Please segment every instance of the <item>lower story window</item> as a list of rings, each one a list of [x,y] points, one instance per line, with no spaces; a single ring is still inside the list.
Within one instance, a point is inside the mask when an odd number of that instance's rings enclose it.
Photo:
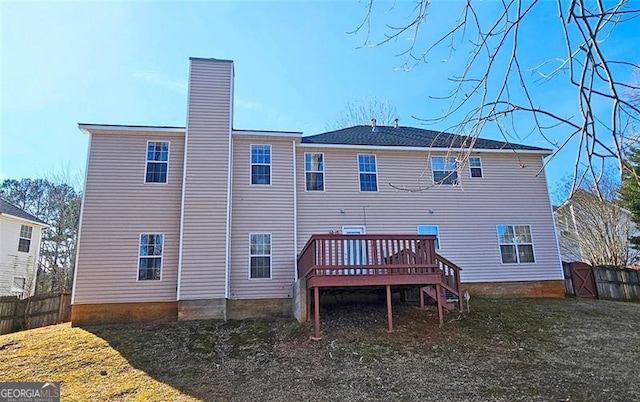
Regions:
[[[530,225],[497,225],[497,232],[500,249],[502,263],[509,264],[530,263],[534,263],[535,261]]]
[[[11,292],[24,292],[26,288],[26,278],[20,277],[13,277],[12,287],[11,288]]]
[[[139,250],[138,280],[160,280],[161,276],[163,249],[163,234],[150,234],[144,233],[140,235]]]
[[[271,277],[271,234],[265,233],[250,233],[250,279],[267,279]]]

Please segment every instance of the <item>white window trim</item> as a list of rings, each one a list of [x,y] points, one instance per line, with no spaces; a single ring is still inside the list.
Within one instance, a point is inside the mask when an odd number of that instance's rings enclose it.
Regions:
[[[157,283],[163,281],[164,261],[164,255],[166,240],[164,233],[160,232],[144,232],[139,234],[138,239],[137,247],[138,253],[137,251],[136,270],[136,281],[143,283]],[[142,235],[146,235],[161,235],[163,240],[162,245],[162,253],[160,256],[161,261],[160,268],[160,278],[157,280],[139,280],[140,262],[140,258],[149,257],[147,256],[140,256],[140,244],[142,239]],[[157,256],[152,256],[153,258]]]
[[[31,253],[31,249],[33,234],[33,226],[26,225],[22,224],[20,228],[18,245],[17,246],[18,252],[27,253],[27,254]],[[25,251],[20,250],[20,240],[28,240],[29,242],[29,250]],[[30,228],[29,235],[29,237],[23,237],[22,233],[22,229],[23,227]]]
[[[171,148],[171,142],[167,140],[147,140],[145,150],[144,162],[145,160],[144,169],[143,184],[148,185],[165,185],[169,184],[169,176]],[[148,155],[148,151],[149,143],[156,143],[159,142],[165,142],[168,144],[167,149],[167,162],[166,160],[167,168],[166,182],[147,182],[146,180],[148,164],[149,162],[156,163],[164,163],[161,161],[150,161],[147,159]]]
[[[273,276],[273,234],[270,232],[249,232],[249,241],[248,246],[249,250],[248,269],[248,280],[253,281],[261,281],[272,280]],[[269,257],[269,278],[251,278],[251,257]],[[251,237],[254,235],[269,235],[270,243],[270,254],[251,254]]]
[[[430,159],[431,175],[434,186],[455,186],[459,185],[460,179],[460,168],[459,164],[457,160],[454,156],[431,156]],[[448,170],[438,170],[434,169],[434,165],[433,164],[434,158],[441,158],[445,159],[445,168],[446,166],[446,159],[451,158],[455,159],[455,169],[450,171],[452,172],[455,171],[457,178],[456,177],[457,183],[448,184],[446,183],[440,183],[436,182],[435,177],[435,171],[442,171],[446,172]]]
[[[249,151],[249,160],[250,164],[249,175],[249,185],[259,187],[267,187],[272,186],[273,182],[273,169],[272,165],[273,163],[273,159],[272,144],[267,144],[261,143],[263,144],[250,144]],[[269,184],[252,184],[252,166],[254,165],[265,166],[269,166],[270,180]],[[252,150],[254,146],[267,146],[269,149],[270,163],[252,163]]]
[[[372,153],[360,153],[356,155],[356,160],[358,172],[358,187],[359,193],[378,193],[379,191],[378,175],[377,162],[377,155]],[[360,174],[374,174],[376,181],[376,191],[362,191],[361,187]],[[360,167],[359,160],[360,156],[373,156],[375,165],[375,172],[361,172]]]
[[[519,265],[537,264],[538,261],[536,257],[535,245],[533,232],[531,224],[497,224],[495,228],[495,232],[497,237],[498,251],[498,256],[502,265],[510,266]],[[515,235],[515,226],[528,226],[531,236],[531,244],[534,261],[532,262],[520,262],[520,260],[517,247],[517,243],[513,244],[509,243],[500,243],[500,237],[498,231],[498,226],[510,226],[514,227],[514,237]],[[502,245],[516,245],[516,256],[517,262],[513,263],[504,263],[502,260],[502,255],[500,247]],[[530,243],[521,243],[524,245],[528,245]]]
[[[362,232],[362,234],[366,234],[366,226],[362,225],[344,225],[346,226],[342,226],[341,230],[342,230],[341,234],[345,234],[345,231],[350,230],[361,230]]]
[[[305,192],[314,193],[322,193],[326,191],[326,183],[325,162],[325,154],[322,152],[305,152],[303,159],[304,168],[305,186]],[[323,190],[307,190],[307,173],[323,173]],[[306,156],[309,155],[318,155],[316,154],[322,155],[323,170],[319,171],[307,170],[306,167]]]
[[[27,289],[26,290],[27,284],[27,280],[25,277],[15,276],[13,277],[12,278],[11,289],[11,293],[24,293]],[[14,287],[15,281],[15,279],[22,279],[24,282],[22,290]]]
[[[475,156],[469,156],[469,159],[467,163],[469,167],[469,177],[472,179],[480,179],[484,178],[484,170],[481,157],[477,156],[473,155]],[[479,177],[474,177],[471,172],[473,167],[474,168],[479,168],[481,172],[481,176]],[[480,161],[480,166],[472,166],[470,160],[472,158],[476,158]]]
[[[442,240],[440,235],[439,226],[440,225],[425,224],[421,224],[416,226],[416,231],[420,236],[419,232],[419,228],[422,226],[436,227],[437,246],[438,244],[438,246],[434,248],[437,250],[441,250],[442,248]]]

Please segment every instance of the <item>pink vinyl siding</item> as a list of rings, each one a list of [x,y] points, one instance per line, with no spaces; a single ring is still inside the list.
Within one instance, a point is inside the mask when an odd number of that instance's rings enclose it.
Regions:
[[[181,278],[179,293],[180,300],[225,298],[227,243],[227,215],[228,177],[233,64],[225,61],[191,59],[190,70],[187,126],[187,141],[184,196],[183,203],[183,232]]]
[[[245,136],[233,136],[233,170],[231,250],[231,269],[230,298],[279,298],[291,296],[295,265],[294,250],[294,201],[293,178],[293,140],[264,136],[249,137]],[[249,233],[271,233],[271,279],[249,279]],[[271,184],[264,186],[250,186],[250,144],[271,144]]]
[[[91,135],[88,167],[85,190],[74,293],[74,304],[156,301],[174,301],[176,297],[179,241],[180,211],[184,147],[184,133],[142,132],[106,132]],[[141,233],[164,233],[162,281],[138,281],[138,267],[139,237]],[[147,141],[170,141],[168,180],[166,184],[145,184],[145,177]]]
[[[462,280],[468,282],[547,280],[562,280],[561,270],[551,210],[544,173],[538,174],[542,166],[541,155],[481,153],[483,177],[471,179],[468,167],[459,168],[460,186],[443,185],[434,187],[428,152],[376,151],[378,193],[364,193],[359,191],[357,154],[370,153],[365,150],[334,150],[327,148],[300,147],[297,151],[298,225],[297,247],[299,252],[313,233],[324,233],[341,230],[342,226],[364,225],[368,234],[397,233],[416,233],[418,225],[435,225],[439,227],[441,254],[463,268]],[[498,224],[531,225],[536,263],[502,265],[496,231]],[[325,192],[304,192],[304,152],[323,152],[325,167]],[[403,191],[396,188],[416,189],[425,188],[425,191]]]

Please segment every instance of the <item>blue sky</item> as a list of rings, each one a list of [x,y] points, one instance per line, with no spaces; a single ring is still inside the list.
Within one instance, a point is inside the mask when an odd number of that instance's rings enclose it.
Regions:
[[[406,45],[406,37],[383,47],[361,47],[365,36],[349,34],[363,18],[367,2],[230,2],[160,3],[142,2],[0,3],[1,47],[0,147],[1,151],[0,179],[38,177],[65,166],[75,171],[83,171],[86,160],[87,137],[77,130],[77,122],[181,126],[185,124],[188,57],[231,58],[235,63],[235,128],[255,129],[296,130],[309,134],[319,133],[335,120],[350,100],[375,98],[388,101],[397,108],[401,124],[419,126],[424,124],[415,118],[434,118],[446,108],[443,103],[431,100],[428,96],[441,95],[449,88],[446,80],[459,54],[444,62],[445,54],[436,54],[436,58],[409,71],[399,68],[404,60],[396,56]],[[558,41],[555,2],[549,1],[546,9],[537,15],[523,42],[531,66],[562,51],[562,42]],[[374,37],[384,34],[383,23],[401,21],[412,5],[400,1],[392,11],[383,2],[374,16]],[[569,172],[576,155],[570,148],[550,164],[547,173],[551,189]],[[557,84],[536,88],[544,102],[561,105],[575,95]],[[615,46],[617,51],[638,53],[636,46],[640,30],[630,29]],[[434,35],[448,25],[445,19],[430,19],[422,35]],[[522,143],[550,147],[540,137],[522,135]],[[435,1],[434,11],[446,9],[451,3]],[[482,11],[490,14],[497,4],[487,1]],[[446,122],[426,128],[445,129],[450,125]],[[497,133],[488,131],[482,136],[500,139]]]

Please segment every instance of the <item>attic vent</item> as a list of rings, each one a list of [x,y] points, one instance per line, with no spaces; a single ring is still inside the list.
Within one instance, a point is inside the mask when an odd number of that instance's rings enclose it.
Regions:
[[[394,120],[394,128],[398,129],[396,128],[398,128],[398,124],[399,120],[400,119],[396,118]]]
[[[374,118],[372,118],[371,121],[372,132],[377,132],[378,130],[376,124],[376,119]]]

